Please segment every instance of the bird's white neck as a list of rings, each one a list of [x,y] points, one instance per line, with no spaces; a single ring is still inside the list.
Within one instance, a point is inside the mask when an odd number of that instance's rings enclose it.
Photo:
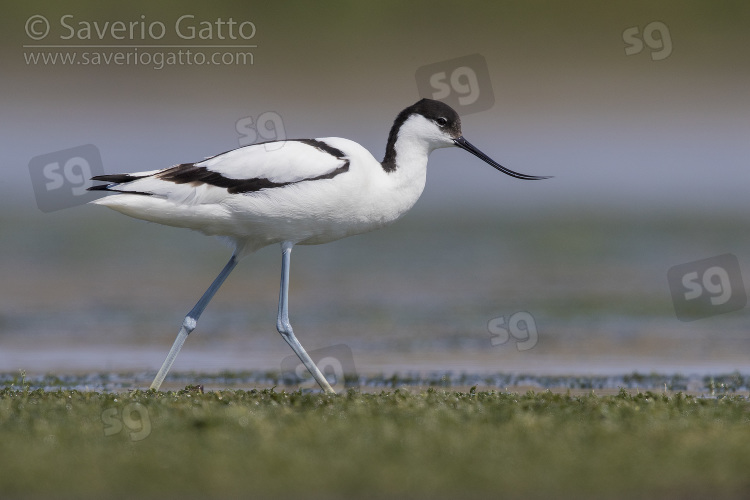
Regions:
[[[385,156],[382,165],[385,171],[391,173],[403,169],[425,169],[429,153],[438,148],[446,146],[439,139],[443,138],[434,135],[434,126],[430,121],[421,115],[413,114],[401,122],[397,120],[390,132]]]
[[[381,163],[387,178],[387,196],[391,198],[391,204],[397,213],[394,218],[398,218],[412,207],[421,195],[426,184],[426,168],[430,152],[443,145],[434,139],[429,132],[435,127],[423,116],[414,114],[394,124],[390,134],[384,159]]]

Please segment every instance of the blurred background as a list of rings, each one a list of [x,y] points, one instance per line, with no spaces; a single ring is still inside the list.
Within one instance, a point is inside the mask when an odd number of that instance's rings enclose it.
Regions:
[[[216,240],[188,231],[149,224],[85,203],[95,198],[82,192],[90,175],[150,170],[193,161],[244,145],[271,139],[343,136],[359,142],[381,160],[390,126],[399,111],[422,97],[441,98],[458,109],[466,138],[509,169],[555,178],[531,183],[507,177],[458,149],[432,153],[425,192],[413,210],[391,228],[318,247],[299,247],[294,251],[290,304],[294,328],[308,351],[346,343],[361,374],[441,370],[472,373],[747,372],[750,367],[750,319],[745,297],[750,258],[747,214],[750,146],[750,5],[744,2],[468,2],[286,3],[208,2],[78,2],[74,8],[50,1],[6,5],[0,24],[2,181],[0,185],[0,372],[154,371],[160,366],[184,316],[228,259],[230,250]],[[291,352],[275,330],[280,254],[271,246],[244,261],[219,292],[176,361],[173,371],[276,370]],[[731,267],[714,258],[727,254],[737,257]],[[696,314],[677,318],[675,306]],[[676,265],[682,274],[667,276]]]

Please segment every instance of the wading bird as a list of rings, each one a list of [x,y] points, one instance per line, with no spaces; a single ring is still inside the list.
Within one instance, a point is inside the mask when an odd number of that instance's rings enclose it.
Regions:
[[[470,152],[501,172],[519,179],[534,180],[548,178],[517,173],[500,165],[471,144],[462,135],[460,118],[452,108],[439,101],[423,99],[399,113],[390,130],[383,161],[379,162],[364,148],[353,141],[341,138],[327,138],[288,140],[269,148],[267,142],[243,147],[194,163],[181,164],[161,170],[134,173],[96,176],[93,180],[107,182],[88,189],[113,193],[94,202],[132,217],[167,225],[191,229],[230,240],[234,250],[229,261],[184,320],[174,343],[150,388],[158,390],[186,339],[195,328],[200,315],[241,258],[271,244],[280,244],[282,253],[281,279],[277,329],[324,391],[333,392],[329,383],[296,338],[289,320],[288,301],[290,254],[294,245],[321,244],[384,227],[400,218],[416,203],[425,185],[428,156],[435,149],[455,146]]]

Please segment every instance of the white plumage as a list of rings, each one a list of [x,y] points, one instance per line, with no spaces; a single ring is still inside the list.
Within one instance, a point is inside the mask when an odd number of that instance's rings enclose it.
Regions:
[[[151,387],[158,389],[187,336],[194,328],[200,314],[241,257],[270,244],[282,243],[282,290],[280,295],[278,329],[324,390],[331,390],[330,386],[294,336],[287,315],[289,256],[294,244],[321,244],[382,227],[398,219],[414,205],[424,189],[428,156],[434,149],[455,146],[465,149],[506,174],[523,179],[542,179],[505,169],[466,141],[461,134],[460,119],[454,110],[441,102],[424,99],[399,113],[391,130],[383,162],[379,162],[363,147],[352,141],[336,137],[284,141],[280,143],[251,145],[221,154],[193,164],[182,164],[164,170],[100,176],[93,179],[109,183],[91,188],[114,193],[93,202],[133,217],[172,226],[183,227],[226,238],[233,242],[235,250],[228,264],[186,318],[170,353]]]
[[[426,162],[387,175],[368,151],[355,142],[339,138],[323,138],[316,141],[340,150],[344,156],[343,160],[306,143],[289,140],[280,149],[266,150],[263,144],[247,146],[194,164],[196,168],[205,168],[229,180],[266,179],[272,183],[285,185],[246,193],[230,193],[227,188],[205,183],[177,183],[158,177],[162,171],[129,174],[141,178],[108,188],[121,193],[94,201],[130,216],[158,223],[198,230],[206,234],[226,236],[234,241],[243,255],[269,244],[290,241],[296,244],[317,244],[372,230],[394,221],[412,207],[424,189]],[[348,170],[328,179],[308,180],[330,175],[347,166]],[[130,193],[150,193],[136,197]]]

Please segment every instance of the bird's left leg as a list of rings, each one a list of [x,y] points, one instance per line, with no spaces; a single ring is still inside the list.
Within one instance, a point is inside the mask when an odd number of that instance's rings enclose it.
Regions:
[[[288,299],[289,277],[290,256],[293,245],[291,242],[282,242],[282,265],[281,282],[277,326],[279,332],[324,391],[330,393],[336,393],[326,379],[299,342],[294,334],[289,320],[288,309]]]
[[[195,329],[198,319],[214,295],[238,263],[237,251],[235,251],[226,265],[221,272],[206,291],[198,302],[184,319],[180,330],[163,364],[151,385],[149,389],[158,390],[172,365],[189,334]]]

